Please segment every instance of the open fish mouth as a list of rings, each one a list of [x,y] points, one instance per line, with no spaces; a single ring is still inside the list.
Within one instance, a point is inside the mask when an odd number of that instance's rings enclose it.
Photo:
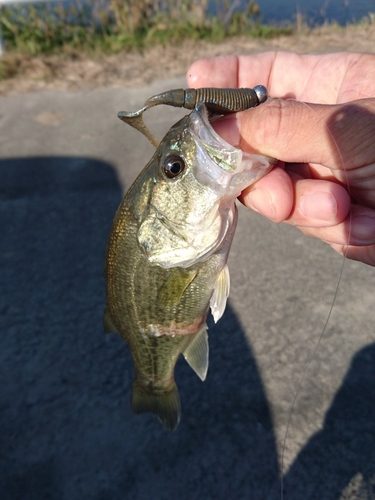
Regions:
[[[260,155],[247,153],[227,143],[214,129],[209,119],[207,110],[204,104],[200,104],[196,108],[190,115],[190,132],[196,145],[197,151],[197,159],[196,176],[197,180],[203,184],[214,186],[217,190],[222,200],[226,198],[234,199],[238,196],[244,188],[254,183],[268,173],[274,166],[276,160]]]

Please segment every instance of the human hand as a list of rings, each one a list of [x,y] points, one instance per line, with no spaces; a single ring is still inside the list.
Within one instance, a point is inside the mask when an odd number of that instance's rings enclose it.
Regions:
[[[344,253],[348,243],[347,256],[375,266],[375,55],[369,54],[340,53],[321,55],[302,55],[284,52],[268,52],[249,56],[228,56],[196,61],[188,70],[187,80],[190,87],[252,87],[259,84],[265,84],[272,99],[258,107],[217,120],[214,125],[218,133],[230,143],[246,151],[273,157],[279,160],[275,168],[258,182],[243,191],[240,198],[244,204],[277,222],[283,221],[296,226],[305,234],[319,238],[328,243],[339,253]]]

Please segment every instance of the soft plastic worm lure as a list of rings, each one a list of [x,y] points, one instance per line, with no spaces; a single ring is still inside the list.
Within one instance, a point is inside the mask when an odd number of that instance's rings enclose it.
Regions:
[[[151,133],[143,121],[142,114],[148,109],[161,104],[193,110],[199,104],[204,103],[208,111],[213,114],[227,114],[245,110],[257,106],[267,100],[267,90],[263,85],[258,85],[253,88],[242,88],[238,89],[224,88],[177,89],[167,91],[151,97],[146,101],[144,105],[140,110],[133,112],[120,111],[117,116],[123,121],[135,128],[148,138],[155,147],[158,147],[159,142]]]

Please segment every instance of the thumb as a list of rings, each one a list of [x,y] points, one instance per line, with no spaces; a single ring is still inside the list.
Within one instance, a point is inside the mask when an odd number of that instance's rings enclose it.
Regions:
[[[244,190],[240,199],[247,206],[278,222],[286,219],[293,225],[317,227],[336,224],[345,218],[349,209],[349,198],[345,189],[338,184],[326,181],[334,176],[345,182],[347,177],[342,166],[342,157],[328,125],[334,114],[334,106],[306,104],[298,101],[273,99],[253,109],[226,117],[213,123],[216,130],[227,142],[245,151],[273,157],[285,163],[294,163],[296,174],[288,173],[280,168],[274,170],[255,184]],[[302,166],[310,163],[310,169],[318,170],[316,176]],[[300,182],[306,176],[306,182]],[[316,180],[310,181],[312,175]],[[306,203],[302,207],[303,199]]]
[[[344,106],[311,104],[298,101],[277,99],[269,99],[266,103],[235,115],[229,115],[214,123],[214,128],[229,143],[247,152],[262,154],[289,163],[313,163],[323,165],[333,170],[344,170],[343,159],[348,148],[347,143],[353,144],[356,139],[352,133],[349,139],[348,134],[353,128],[351,121],[343,119]],[[346,180],[337,175],[344,182]]]
[[[364,99],[336,105],[311,104],[291,100],[271,99],[259,106],[227,117],[214,123],[215,130],[231,144],[245,151],[257,153],[272,157],[287,163],[309,164],[315,178],[332,179],[332,174],[340,183],[350,185],[350,194],[362,204],[375,208],[374,192],[375,188],[375,149],[373,143],[375,135],[375,99]]]

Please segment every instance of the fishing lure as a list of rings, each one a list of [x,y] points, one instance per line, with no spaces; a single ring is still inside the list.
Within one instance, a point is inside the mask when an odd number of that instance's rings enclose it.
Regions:
[[[142,108],[134,112],[120,111],[117,116],[122,120],[138,130],[156,147],[158,148],[159,142],[148,129],[143,120],[142,116],[145,111],[157,105],[165,105],[193,110],[199,104],[204,104],[209,113],[214,114],[225,114],[243,111],[256,106],[266,101],[267,97],[267,89],[262,85],[258,85],[253,88],[241,88],[237,89],[227,88],[174,89],[149,97]]]

